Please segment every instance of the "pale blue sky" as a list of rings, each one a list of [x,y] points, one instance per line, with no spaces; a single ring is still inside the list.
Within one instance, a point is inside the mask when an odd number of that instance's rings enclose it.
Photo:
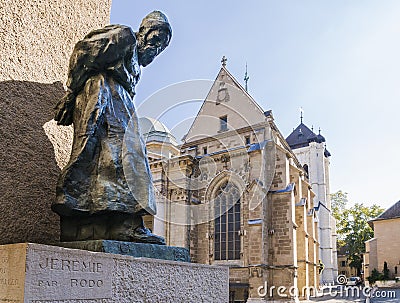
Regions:
[[[286,137],[299,123],[299,107],[304,108],[305,124],[316,129],[320,127],[327,140],[327,147],[331,154],[331,192],[341,189],[349,193],[350,201],[369,204],[377,203],[387,208],[400,199],[400,188],[399,181],[400,163],[397,159],[400,149],[398,116],[400,111],[400,1],[394,0],[344,0],[316,1],[282,0],[236,1],[140,0],[113,0],[110,22],[130,25],[136,31],[144,15],[156,9],[167,14],[173,29],[173,37],[169,47],[149,66],[143,69],[142,78],[137,88],[136,102],[140,103],[159,89],[181,81],[197,79],[215,79],[220,67],[221,56],[225,55],[228,59],[227,69],[242,83],[247,61],[249,72],[249,92],[264,110],[272,109],[276,123]],[[197,112],[200,103],[187,106],[184,114],[192,115]],[[171,129],[175,122],[164,121]]]

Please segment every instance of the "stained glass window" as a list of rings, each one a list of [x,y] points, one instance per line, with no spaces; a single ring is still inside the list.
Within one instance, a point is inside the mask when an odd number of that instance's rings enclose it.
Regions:
[[[215,195],[215,207],[214,209],[215,213],[214,245],[214,260],[235,260],[240,259],[240,247],[241,243],[240,238],[240,192],[236,186],[228,182],[220,186]]]

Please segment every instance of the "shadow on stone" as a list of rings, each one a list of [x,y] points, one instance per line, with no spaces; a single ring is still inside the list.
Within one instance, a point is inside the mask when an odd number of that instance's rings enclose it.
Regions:
[[[60,170],[56,162],[53,146],[43,129],[43,125],[52,119],[54,106],[65,92],[60,81],[52,84],[38,83],[26,81],[5,81],[0,83],[0,136],[1,140],[0,151],[0,211],[1,215],[0,234],[0,244],[23,242],[50,243],[58,242],[59,236],[59,217],[51,211],[50,206],[55,196],[55,187]]]

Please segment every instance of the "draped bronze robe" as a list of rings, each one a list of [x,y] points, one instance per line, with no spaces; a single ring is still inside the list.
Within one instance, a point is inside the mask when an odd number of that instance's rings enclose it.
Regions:
[[[140,69],[137,59],[136,36],[128,26],[112,25],[92,32],[76,44],[70,60],[67,95],[57,106],[56,119],[60,125],[74,124],[74,137],[70,161],[63,169],[59,178],[56,191],[56,199],[51,208],[61,216],[89,215],[102,214],[113,212],[142,215],[146,213],[155,214],[156,208],[152,180],[144,144],[140,136],[137,114],[133,103],[134,89],[140,75]]]

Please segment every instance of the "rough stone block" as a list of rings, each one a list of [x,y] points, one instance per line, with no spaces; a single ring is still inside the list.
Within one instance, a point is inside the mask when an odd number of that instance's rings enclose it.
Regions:
[[[72,249],[36,244],[25,243],[23,244],[13,244],[0,246],[0,302],[49,303],[95,303],[168,302],[228,302],[229,290],[229,277],[228,268],[171,261],[142,258]]]

